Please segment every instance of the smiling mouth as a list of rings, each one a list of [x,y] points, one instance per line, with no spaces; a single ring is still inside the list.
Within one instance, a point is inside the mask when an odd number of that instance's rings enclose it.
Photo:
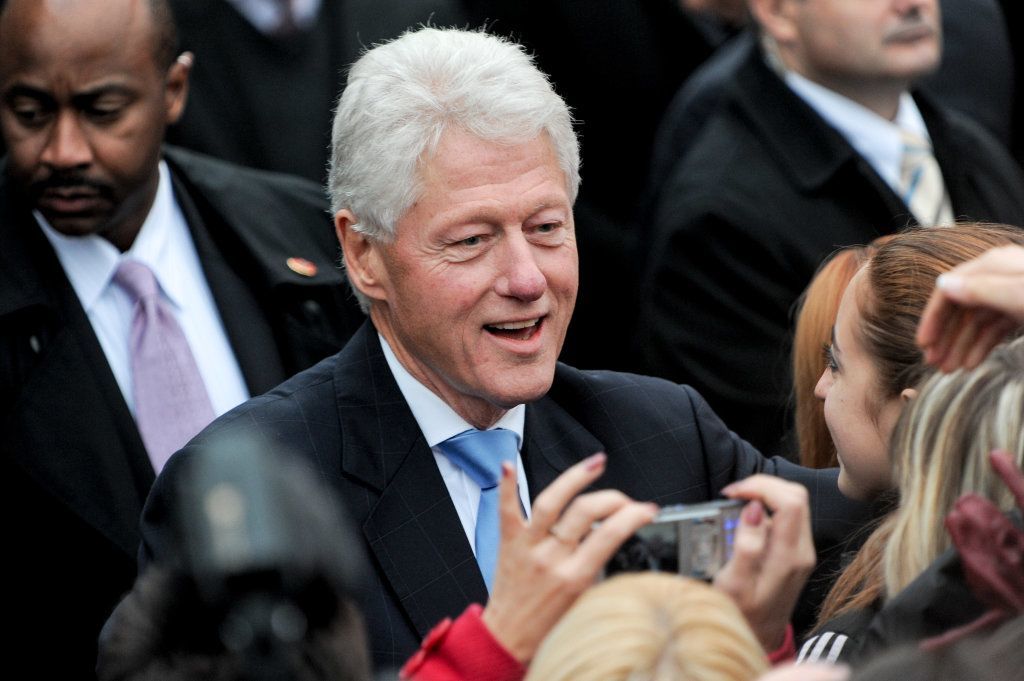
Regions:
[[[540,329],[543,321],[545,317],[539,317],[534,319],[489,325],[485,325],[484,328],[490,334],[511,340],[524,341],[531,339]]]

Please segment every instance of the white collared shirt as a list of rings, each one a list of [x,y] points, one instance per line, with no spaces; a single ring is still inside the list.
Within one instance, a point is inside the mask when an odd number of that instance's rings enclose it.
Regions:
[[[228,0],[244,18],[262,33],[271,34],[281,26],[282,20],[283,5],[282,0]],[[294,23],[298,28],[305,29],[312,25],[315,21],[323,0],[290,0]]]
[[[926,125],[912,97],[906,91],[901,95],[896,116],[892,122],[865,107],[788,69],[784,74],[784,79],[788,86],[829,124],[838,131],[892,189],[900,197],[903,193],[900,183],[900,175],[904,146],[900,134],[903,129],[931,142]]]
[[[385,339],[378,334],[385,358],[399,388],[430,448],[457,512],[468,540],[475,554],[475,528],[481,492],[480,487],[463,471],[449,460],[440,450],[437,445],[455,435],[473,428],[444,401],[410,374],[399,361]],[[525,418],[525,405],[520,404],[507,411],[491,428],[504,428],[516,433],[518,451],[522,449]],[[530,518],[530,496],[520,453],[516,461],[518,488],[522,507]]]
[[[205,277],[185,219],[174,197],[166,162],[159,163],[159,184],[152,207],[130,249],[123,254],[111,243],[99,235],[67,236],[54,230],[37,210],[33,215],[51,244],[89,320],[129,408],[134,413],[129,341],[133,316],[133,303],[127,293],[111,280],[122,260],[131,259],[147,265],[155,275],[162,297],[172,310],[187,339],[216,414],[220,415],[249,398],[249,394],[241,370],[235,358]]]

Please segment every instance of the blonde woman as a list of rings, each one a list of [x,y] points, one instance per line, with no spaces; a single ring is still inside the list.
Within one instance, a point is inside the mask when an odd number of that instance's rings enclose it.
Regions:
[[[825,606],[836,612],[800,650],[800,659],[812,661],[825,658],[855,661],[880,648],[902,641],[923,639],[964,624],[981,614],[985,609],[963,582],[944,520],[960,496],[971,492],[990,500],[1004,512],[1014,507],[1013,495],[988,461],[991,450],[1005,450],[1017,467],[1024,467],[1024,338],[1007,345],[998,347],[975,369],[931,376],[899,417],[890,442],[893,481],[899,492],[900,504],[865,544],[850,570],[863,577],[856,583],[840,581],[840,594],[834,593]],[[849,607],[855,596],[867,592],[878,594],[870,604]]]
[[[740,611],[730,598],[703,582],[661,573],[642,573],[615,577],[588,590],[552,631],[541,647],[528,673],[527,681],[750,681],[769,669],[765,653]]]

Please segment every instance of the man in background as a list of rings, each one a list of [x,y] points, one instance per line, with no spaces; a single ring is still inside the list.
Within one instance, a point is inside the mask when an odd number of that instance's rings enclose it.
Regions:
[[[353,331],[353,311],[334,264],[337,252],[318,187],[296,179],[254,172],[161,146],[166,126],[179,118],[186,102],[191,55],[177,53],[174,27],[165,0],[9,0],[0,14],[0,127],[8,150],[0,192],[0,443],[8,559],[6,605],[12,632],[8,642],[16,667],[54,678],[87,678],[93,671],[99,627],[134,578],[139,514],[150,485],[170,454],[212,419],[338,349]]]
[[[639,369],[695,386],[730,426],[764,452],[789,454],[783,441],[790,388],[788,351],[791,308],[824,257],[840,246],[863,243],[909,225],[936,226],[960,219],[1024,224],[1024,176],[1000,144],[973,122],[910,90],[915,80],[938,67],[941,41],[938,0],[752,0],[751,7],[767,48],[751,50],[735,73],[721,103],[665,183],[654,211],[637,340]]]

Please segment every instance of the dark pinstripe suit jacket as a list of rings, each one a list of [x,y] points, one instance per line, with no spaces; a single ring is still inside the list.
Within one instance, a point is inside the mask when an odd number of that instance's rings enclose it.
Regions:
[[[143,514],[141,560],[172,561],[175,543],[167,521],[174,481],[201,440],[227,428],[237,428],[303,455],[338,491],[364,537],[373,563],[373,576],[361,597],[374,661],[381,666],[397,666],[416,649],[421,638],[444,617],[455,616],[472,602],[486,602],[487,592],[469,544],[432,455],[387,366],[374,329],[368,322],[341,352],[221,417],[167,465],[154,487]],[[776,473],[805,483],[811,489],[818,545],[832,544],[856,524],[856,510],[837,494],[834,471],[808,471],[781,459],[766,459],[726,428],[694,390],[658,379],[611,372],[584,372],[559,364],[550,394],[527,407],[522,455],[531,492],[534,496],[566,468],[596,451],[608,452],[608,467],[598,485],[618,489],[635,498],[666,504],[710,500],[726,483],[756,472]]]

